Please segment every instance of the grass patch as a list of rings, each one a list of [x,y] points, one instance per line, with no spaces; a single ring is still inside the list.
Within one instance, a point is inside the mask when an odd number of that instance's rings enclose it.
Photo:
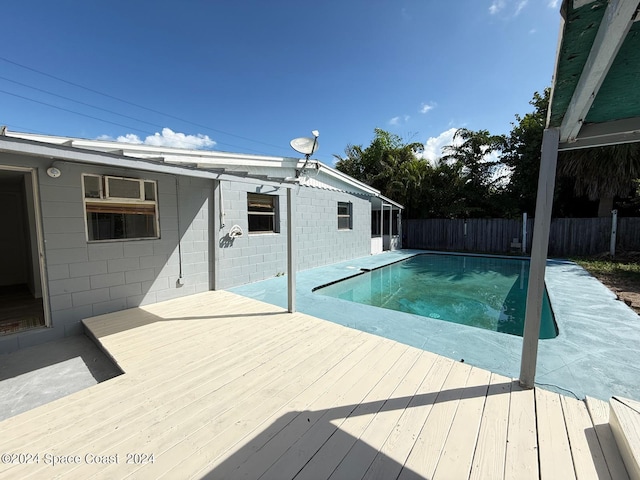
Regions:
[[[640,253],[636,252],[631,252],[620,255],[614,259],[604,255],[596,257],[586,258],[578,258],[572,259],[595,277],[615,293],[621,301],[623,301],[638,313],[640,313]]]
[[[640,284],[640,264],[635,262],[629,263],[628,261],[620,260],[587,259],[581,258],[573,260],[595,276],[602,275],[613,275],[620,276],[626,279],[631,280],[636,279]]]

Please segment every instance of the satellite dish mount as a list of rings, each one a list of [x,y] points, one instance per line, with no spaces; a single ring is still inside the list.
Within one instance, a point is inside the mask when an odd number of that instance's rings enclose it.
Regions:
[[[301,137],[291,140],[290,144],[293,149],[299,153],[305,155],[305,162],[301,170],[296,170],[296,179],[302,174],[306,174],[306,167],[309,161],[311,155],[317,151],[318,147],[318,139],[319,133],[316,129],[311,132],[314,138],[308,137]],[[316,163],[316,168],[320,167]]]

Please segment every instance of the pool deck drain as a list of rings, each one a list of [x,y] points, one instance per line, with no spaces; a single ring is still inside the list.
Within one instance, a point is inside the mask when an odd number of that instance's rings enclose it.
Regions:
[[[587,395],[606,400],[615,395],[640,400],[640,317],[595,278],[575,263],[564,260],[548,260],[545,280],[559,331],[558,338],[539,341],[536,383],[549,389],[583,398]],[[362,269],[373,269],[421,253],[442,253],[417,250],[402,250],[370,256],[303,271],[297,273],[297,309],[304,313],[350,327],[376,334],[510,377],[519,377],[522,341],[520,337],[354,303],[313,293],[313,288],[350,276]],[[286,308],[287,302],[287,288],[286,277],[276,278],[228,289],[233,292]]]

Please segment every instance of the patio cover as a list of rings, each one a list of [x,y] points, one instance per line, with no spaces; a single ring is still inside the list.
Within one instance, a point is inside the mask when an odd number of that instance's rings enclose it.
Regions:
[[[640,141],[640,0],[564,0],[561,9],[562,22],[546,129],[544,133],[532,247],[520,377],[520,384],[527,388],[533,388],[535,376],[542,298],[544,290],[544,280],[558,151],[595,147]]]

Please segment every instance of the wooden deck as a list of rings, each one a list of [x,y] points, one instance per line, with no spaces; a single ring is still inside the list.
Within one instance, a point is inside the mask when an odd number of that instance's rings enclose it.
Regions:
[[[511,379],[389,340],[301,314],[289,314],[273,306],[222,291],[217,291],[88,319],[85,324],[126,373],[115,378],[0,423],[0,453],[39,454],[38,463],[0,465],[0,478],[97,478],[354,479],[367,478],[396,479],[439,478],[446,479],[589,479],[628,478],[609,428],[607,403],[595,400],[584,402],[539,389],[523,391]],[[51,465],[54,455],[71,463]],[[15,462],[26,461],[28,457],[14,458]]]

